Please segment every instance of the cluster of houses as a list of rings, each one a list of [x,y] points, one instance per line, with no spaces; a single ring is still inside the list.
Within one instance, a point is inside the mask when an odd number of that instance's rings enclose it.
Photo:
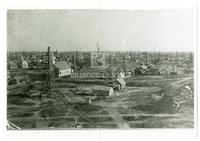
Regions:
[[[24,60],[23,55],[21,55],[21,58],[19,62],[18,63],[14,60],[9,62],[8,64],[8,68],[11,69],[24,68],[25,69],[29,68],[29,66],[28,61]]]

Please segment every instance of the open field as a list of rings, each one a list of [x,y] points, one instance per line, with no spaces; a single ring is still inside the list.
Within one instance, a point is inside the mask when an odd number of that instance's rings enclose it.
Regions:
[[[65,87],[68,84],[74,84],[67,82],[57,82],[54,84],[60,87],[56,88],[63,93],[62,94],[55,92],[55,98],[51,99],[48,98],[44,100],[37,97],[29,97],[24,94],[25,85],[10,86],[8,87],[7,108],[7,116],[8,120],[23,129],[61,129],[65,128],[66,129],[77,128],[77,125],[80,125],[80,128],[120,128],[124,129],[139,128],[194,128],[194,122],[193,99],[186,99],[184,103],[176,110],[173,106],[173,98],[177,92],[178,93],[185,84],[190,84],[193,88],[193,76],[159,76],[134,76],[126,79],[127,86],[124,90],[114,92],[114,96],[100,99],[98,98],[92,100],[92,104],[87,104],[88,96],[80,95],[75,94],[77,90],[89,90],[95,86],[95,84],[76,84],[76,88]],[[161,100],[157,101],[153,98],[154,93],[158,95],[162,92],[166,93]],[[37,87],[41,87],[39,82]],[[169,94],[174,92],[174,95]],[[169,91],[173,89],[173,92]]]

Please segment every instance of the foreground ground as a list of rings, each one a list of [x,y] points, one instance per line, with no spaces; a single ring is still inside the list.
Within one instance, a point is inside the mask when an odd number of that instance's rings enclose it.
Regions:
[[[114,97],[100,98],[93,99],[91,104],[87,103],[89,97],[75,93],[79,90],[88,90],[95,86],[92,84],[77,84],[77,88],[70,88],[65,86],[68,82],[62,82],[56,83],[60,92],[56,92],[55,98],[51,99],[31,98],[22,94],[23,88],[25,86],[16,86],[8,87],[7,108],[7,119],[22,129],[43,129],[82,128],[121,128],[125,129],[138,128],[194,128],[193,91],[192,94],[187,93],[179,99],[183,99],[180,105],[174,105],[174,97],[178,97],[178,96],[185,84],[189,84],[193,89],[193,76],[189,75],[187,76],[135,76],[126,79],[127,87],[121,91],[115,91]],[[163,92],[165,95],[160,96]]]

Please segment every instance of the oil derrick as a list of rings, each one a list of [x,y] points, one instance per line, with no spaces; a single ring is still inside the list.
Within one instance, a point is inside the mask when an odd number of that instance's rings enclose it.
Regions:
[[[149,53],[147,51],[146,56],[146,62],[147,64],[151,64],[151,59]]]
[[[78,71],[77,70],[77,66],[76,63],[77,55],[75,51],[73,56],[74,64],[74,72]]]
[[[50,47],[48,47],[48,80],[47,78],[48,83],[47,81],[48,95],[50,97],[52,97],[52,87],[53,85],[52,86],[53,82],[53,76],[54,78],[53,73],[54,75],[53,71],[52,56],[52,54],[50,50]]]
[[[124,67],[125,77],[127,73],[127,55],[125,53],[124,58]]]

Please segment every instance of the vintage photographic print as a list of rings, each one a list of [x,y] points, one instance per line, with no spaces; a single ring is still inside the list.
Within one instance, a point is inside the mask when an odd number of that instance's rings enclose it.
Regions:
[[[7,12],[7,130],[64,129],[136,129],[143,128],[151,129],[160,128],[172,129],[194,128],[194,20],[194,13],[193,9],[173,9],[131,10],[109,9],[111,10],[85,9],[45,10],[22,10],[9,9]]]

